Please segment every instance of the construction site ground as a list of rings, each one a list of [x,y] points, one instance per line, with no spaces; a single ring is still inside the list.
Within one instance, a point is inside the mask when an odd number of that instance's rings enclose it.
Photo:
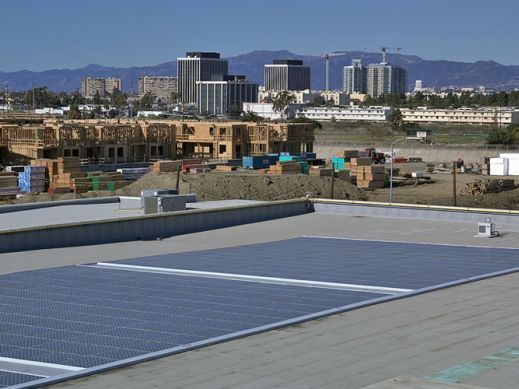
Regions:
[[[200,201],[235,199],[261,200],[265,201],[298,198],[308,195],[315,197],[331,198],[332,181],[330,177],[322,177],[303,175],[262,175],[252,172],[217,173],[213,172],[206,174],[182,174],[180,178],[180,193],[196,193]],[[420,180],[418,184],[411,180],[396,176],[393,191],[393,202],[453,206],[453,177],[451,173],[425,173],[429,180]],[[457,196],[457,206],[505,209],[519,209],[519,188],[498,193]],[[383,202],[389,201],[389,188],[370,190],[359,189],[350,183],[348,179],[340,176],[334,181],[334,198],[339,199],[378,201]],[[140,196],[141,190],[156,188],[176,188],[177,173],[149,173],[128,186],[116,191],[115,195],[126,196]],[[23,197],[8,203],[15,203],[57,200],[114,195],[112,192],[103,191],[99,192],[91,192],[78,195],[73,194],[51,195],[45,193]],[[467,173],[460,173],[455,176],[458,189],[478,180],[496,179],[497,178]],[[418,170],[421,164],[408,164],[407,170],[401,168],[402,172]],[[513,179],[519,184],[519,177],[505,177]]]

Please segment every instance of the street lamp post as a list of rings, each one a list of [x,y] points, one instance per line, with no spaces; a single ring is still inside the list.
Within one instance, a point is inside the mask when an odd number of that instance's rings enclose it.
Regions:
[[[405,139],[406,138],[400,138],[391,143],[391,152],[390,171],[390,183],[389,200],[389,204],[392,204],[393,198],[393,169],[394,149],[394,145],[401,141]]]

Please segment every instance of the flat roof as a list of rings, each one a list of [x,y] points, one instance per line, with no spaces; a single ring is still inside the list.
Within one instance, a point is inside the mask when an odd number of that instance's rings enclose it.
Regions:
[[[140,198],[121,197],[120,203],[100,203],[72,205],[59,205],[51,207],[19,211],[7,213],[0,213],[0,231],[7,230],[31,227],[36,227],[101,220],[117,219],[144,215],[143,209],[141,205]],[[212,209],[261,203],[260,201],[244,200],[235,199],[237,200],[227,200],[187,203],[185,209]]]
[[[401,375],[424,379],[428,377],[449,377],[446,372],[469,363],[481,362],[517,346],[519,325],[516,319],[519,313],[516,302],[519,291],[519,275],[517,273],[373,306],[245,338],[88,377],[55,386],[96,387],[164,386],[175,382],[176,386],[220,387],[227,386],[250,387],[311,387],[320,386],[360,388]],[[518,231],[510,225],[502,237],[491,239],[474,238],[476,223],[447,222],[348,216],[317,213],[167,238],[160,241],[128,242],[114,244],[0,254],[0,274],[87,262],[109,261],[151,255],[238,246],[245,244],[269,242],[319,233],[328,236],[349,238],[478,246],[519,248]],[[463,383],[494,388],[513,387],[518,382],[517,362],[509,359],[507,363],[463,377]]]

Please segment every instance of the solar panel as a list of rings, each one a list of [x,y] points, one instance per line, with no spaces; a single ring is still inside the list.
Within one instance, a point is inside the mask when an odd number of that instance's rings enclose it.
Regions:
[[[375,285],[388,287],[417,289],[512,268],[519,267],[519,250],[480,248],[476,247],[397,243],[340,239],[304,238],[296,238],[282,241],[221,249],[154,256],[116,261],[118,263],[158,267],[278,277],[330,282]]]
[[[319,287],[309,287],[286,283],[274,283],[267,280],[238,281],[234,279],[210,278],[193,275],[164,274],[103,268],[91,265],[65,267],[0,275],[0,357],[54,364],[64,367],[96,368],[101,365],[119,363],[130,358],[147,358],[154,353],[182,351],[196,345],[205,345],[216,339],[223,340],[328,314],[388,298],[389,294]],[[519,251],[511,250],[312,238],[300,238],[264,244],[116,261],[118,265],[151,266],[162,268],[224,273],[346,284],[359,284],[411,289],[419,289],[519,267]],[[28,382],[39,377],[0,371],[0,387]]]
[[[4,357],[83,367],[95,366],[254,328],[381,296],[377,294],[231,281],[225,280],[113,271],[87,267],[71,266],[66,267],[18,273],[0,276],[0,307],[8,313],[0,318],[0,356]]]
[[[0,370],[0,387],[6,387],[25,383],[39,379],[40,377],[26,374],[14,373]]]

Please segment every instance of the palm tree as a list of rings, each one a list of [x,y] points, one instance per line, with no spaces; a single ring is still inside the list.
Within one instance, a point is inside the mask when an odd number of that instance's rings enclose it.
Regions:
[[[295,96],[288,91],[285,90],[280,92],[272,99],[273,107],[274,112],[281,112],[283,117],[284,119],[287,112],[288,105],[294,102],[295,100]]]

